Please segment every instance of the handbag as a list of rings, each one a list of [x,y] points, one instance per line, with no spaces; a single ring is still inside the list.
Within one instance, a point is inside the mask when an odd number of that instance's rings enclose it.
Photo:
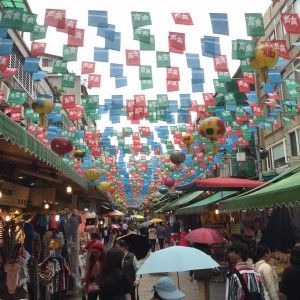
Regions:
[[[92,282],[88,284],[88,288],[87,289],[88,293],[100,292],[98,291],[100,291],[100,287],[96,282]]]
[[[245,294],[244,299],[245,300],[263,300],[263,298],[259,292],[250,292],[242,276],[239,271],[235,268],[234,267],[234,272],[237,276],[241,284]]]

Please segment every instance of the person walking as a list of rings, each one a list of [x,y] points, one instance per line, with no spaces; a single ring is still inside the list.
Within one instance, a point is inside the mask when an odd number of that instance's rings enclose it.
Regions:
[[[114,245],[114,243],[118,235],[119,231],[117,228],[113,228],[110,233],[107,246],[107,251],[113,247]]]
[[[123,224],[122,225],[122,235],[124,235],[128,234],[128,225],[126,221],[124,220]]]
[[[168,245],[170,244],[172,229],[172,225],[171,227],[170,222],[167,222],[166,227],[165,225],[166,231],[165,243]]]
[[[300,298],[300,243],[293,248],[291,252],[290,261],[291,265],[284,269],[282,277],[282,279],[279,284],[279,288],[281,293],[285,295],[287,300],[299,300]]]
[[[88,242],[82,249],[83,252],[86,251],[92,250],[91,249],[94,243],[97,243],[95,242],[100,241],[100,239],[99,234],[94,232],[95,233],[91,233],[90,238],[91,236],[91,241]]]
[[[230,262],[236,267],[227,275],[225,300],[245,300],[245,294],[252,293],[257,293],[261,300],[270,300],[263,286],[262,279],[260,275],[254,268],[247,265],[246,261],[248,257],[248,249],[246,245],[238,241],[233,243],[227,250],[228,255]],[[247,287],[246,291],[243,286]]]
[[[189,272],[189,276],[190,275],[192,280],[196,280],[199,288],[200,298],[202,300],[210,300],[210,281],[213,276],[213,269],[201,269],[196,270],[193,270]],[[211,250],[209,245],[205,244],[198,243],[194,243],[194,248],[195,248],[202,251],[208,255],[211,255]]]
[[[105,259],[105,255],[104,246],[100,241],[97,241],[91,246],[90,251],[92,252],[90,257],[87,274],[84,280],[83,286],[84,290],[88,293],[88,300],[97,300],[99,294],[100,288],[96,281],[96,280],[100,273],[103,267]]]
[[[154,226],[154,224],[153,224],[149,226],[148,233],[148,238],[151,248],[152,253],[155,252],[156,240],[157,236],[156,234],[157,232]]]
[[[185,297],[185,294],[178,290],[173,279],[169,277],[162,277],[157,280],[157,281],[153,287],[152,292],[154,292],[154,293],[153,297],[149,300],[177,300],[181,299]]]
[[[107,252],[107,256],[103,267],[98,278],[97,282],[100,287],[99,296],[100,294],[100,300],[109,300],[118,299],[131,300],[131,282],[128,276],[123,272],[122,263],[124,256],[123,252],[119,249],[114,247]]]
[[[164,247],[164,243],[166,235],[166,228],[161,224],[163,223],[159,223],[158,225],[157,232],[157,237],[160,249],[163,249]]]
[[[125,241],[121,239],[117,239],[115,242],[115,247],[121,250],[124,255],[123,260],[123,271],[130,279],[132,284],[131,295],[131,300],[135,300],[136,299],[135,294],[135,288],[139,286],[140,282],[140,276],[135,275],[139,269],[139,265],[136,256],[132,253],[127,250],[127,245]]]
[[[254,257],[255,259],[254,269],[261,275],[263,281],[263,285],[267,292],[269,296],[270,300],[279,300],[278,289],[278,277],[274,270],[273,269],[268,263],[270,259],[270,249],[266,246],[262,245],[258,245],[256,248]]]

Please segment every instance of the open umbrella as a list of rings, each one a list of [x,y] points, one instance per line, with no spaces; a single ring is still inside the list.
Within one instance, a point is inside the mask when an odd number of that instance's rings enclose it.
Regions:
[[[219,267],[219,264],[215,261],[208,255],[201,251],[197,249],[192,247],[178,246],[173,246],[158,251],[151,254],[145,261],[142,266],[138,271],[137,274],[148,274],[155,273],[174,272],[178,272],[191,270],[202,269],[210,269],[214,268]],[[179,278],[177,273],[178,283],[179,287]]]
[[[147,226],[154,224],[152,223],[148,221],[149,222],[144,222],[138,225],[137,227],[139,230],[144,227],[149,227]]]
[[[193,242],[207,244],[221,243],[225,243],[225,241],[222,235],[216,230],[209,228],[199,228],[194,230],[193,230],[186,235],[185,239],[190,242]]]
[[[104,215],[107,217],[123,217],[124,215],[125,214],[120,211],[116,210],[115,210],[111,212],[109,212],[106,214]]]
[[[131,217],[130,215],[131,219],[144,219],[145,217],[141,215],[131,215]]]
[[[128,246],[128,251],[134,253],[138,261],[139,260],[145,258],[150,249],[150,245],[147,236],[143,235],[139,235],[134,233],[129,233],[129,234],[122,236],[116,239],[121,239],[125,241]]]
[[[163,220],[158,218],[154,218],[154,219],[149,220],[149,222],[154,223],[158,223],[163,222]]]

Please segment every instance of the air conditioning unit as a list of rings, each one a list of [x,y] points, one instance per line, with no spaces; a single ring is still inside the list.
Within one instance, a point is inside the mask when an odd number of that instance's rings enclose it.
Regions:
[[[287,164],[290,168],[291,167],[295,165],[300,164],[300,156],[293,156],[289,158]]]

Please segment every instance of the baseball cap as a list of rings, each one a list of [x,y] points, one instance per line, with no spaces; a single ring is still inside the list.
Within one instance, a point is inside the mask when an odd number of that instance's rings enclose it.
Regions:
[[[104,248],[104,244],[103,246],[102,242],[98,241],[96,242],[92,245],[90,250],[93,252],[102,251]]]
[[[156,291],[161,298],[167,300],[178,300],[185,297],[185,294],[178,290],[173,279],[169,277],[161,277],[156,283],[153,288],[152,291],[152,292]]]

